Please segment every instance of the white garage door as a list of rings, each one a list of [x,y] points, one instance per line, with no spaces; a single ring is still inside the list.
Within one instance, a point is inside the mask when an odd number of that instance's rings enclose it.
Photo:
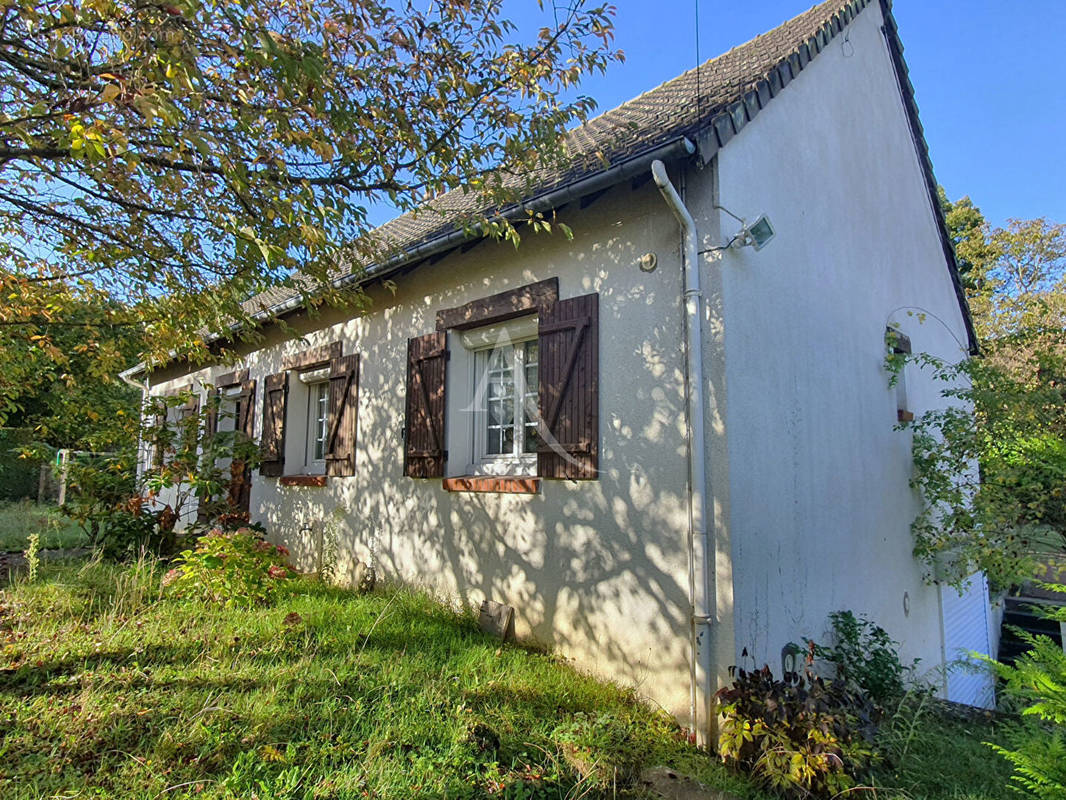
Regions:
[[[975,652],[990,656],[989,625],[989,606],[987,581],[983,573],[973,575],[962,593],[950,587],[941,587],[945,661],[948,667],[947,680],[947,700],[985,708],[991,708],[995,706],[994,677],[988,666],[972,658],[968,653]]]

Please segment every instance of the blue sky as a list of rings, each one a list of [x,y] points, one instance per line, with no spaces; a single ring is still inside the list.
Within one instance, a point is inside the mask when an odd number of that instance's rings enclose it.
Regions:
[[[953,199],[968,193],[993,224],[1004,224],[1007,217],[1047,217],[1058,222],[1066,219],[1066,0],[1032,0],[1022,3],[1005,0],[899,0],[893,5],[937,178]],[[604,111],[696,65],[695,0],[613,0],[617,8],[615,45],[626,53],[626,63],[613,65],[606,76],[591,78],[581,86]],[[807,9],[814,0],[700,0],[700,56],[705,60],[742,43]],[[544,21],[532,0],[514,0],[507,6],[510,17],[524,30],[533,30]]]

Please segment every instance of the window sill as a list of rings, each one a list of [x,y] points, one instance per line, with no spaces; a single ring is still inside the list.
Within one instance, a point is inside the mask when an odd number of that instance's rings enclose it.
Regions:
[[[535,494],[539,492],[540,479],[533,477],[490,477],[464,476],[443,479],[443,487],[446,491],[455,492],[510,493],[518,494]]]
[[[327,480],[327,475],[290,475],[280,477],[279,482],[280,486],[321,487],[326,486]]]

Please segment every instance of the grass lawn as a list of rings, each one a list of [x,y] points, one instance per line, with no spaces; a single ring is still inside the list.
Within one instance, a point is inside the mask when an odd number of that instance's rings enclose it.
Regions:
[[[879,789],[877,797],[882,799],[979,800],[1018,800],[1020,795],[1007,787],[1012,772],[1008,762],[990,749],[984,742],[1005,743],[1000,725],[979,715],[969,720],[944,715],[932,704],[918,697],[910,697],[879,732],[880,744],[886,752],[886,759],[877,770],[874,783]]]
[[[344,798],[349,797],[575,797],[590,787],[561,756],[567,744],[596,746],[590,757],[622,775],[635,763],[699,764],[706,777],[755,797],[744,783],[680,740],[673,721],[637,702],[630,692],[577,673],[552,656],[498,643],[479,632],[473,622],[414,592],[389,591],[362,596],[303,580],[289,582],[273,609],[239,610],[161,600],[155,574],[102,564],[47,565],[35,585],[19,584],[0,593],[0,797],[172,797]]]
[[[56,506],[38,506],[31,502],[0,503],[0,551],[14,551],[21,552],[27,548],[29,534],[36,532],[40,534],[40,548],[45,549],[66,549],[86,546],[87,538],[79,526],[61,513]]]
[[[45,797],[436,798],[567,798],[612,796],[640,766],[667,765],[747,799],[766,797],[686,742],[673,721],[637,701],[629,691],[578,673],[551,655],[500,644],[478,631],[471,617],[457,614],[416,592],[388,590],[363,596],[303,579],[286,582],[274,607],[254,610],[228,609],[162,599],[156,570],[94,563],[47,563],[35,584],[18,583],[0,591],[0,796],[8,800]],[[879,776],[880,797],[989,800],[1007,797],[1005,770],[980,742],[991,734],[988,727],[970,730],[917,713],[890,730],[893,752],[908,752],[902,766]]]

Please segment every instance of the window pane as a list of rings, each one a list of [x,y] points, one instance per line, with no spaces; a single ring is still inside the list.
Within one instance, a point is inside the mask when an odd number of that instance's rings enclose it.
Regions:
[[[525,392],[523,400],[524,420],[524,437],[522,443],[522,453],[535,453],[537,449],[537,422],[539,418],[538,411],[538,361],[539,353],[538,342],[534,340],[524,343],[524,362]]]
[[[502,455],[512,453],[514,448],[515,381],[514,370],[515,347],[506,345],[493,350],[488,354],[486,379],[485,452],[489,455]]]
[[[313,460],[320,461],[325,458],[326,442],[328,434],[328,383],[324,382],[312,385],[310,398],[311,408],[310,412],[311,430],[313,437]]]

